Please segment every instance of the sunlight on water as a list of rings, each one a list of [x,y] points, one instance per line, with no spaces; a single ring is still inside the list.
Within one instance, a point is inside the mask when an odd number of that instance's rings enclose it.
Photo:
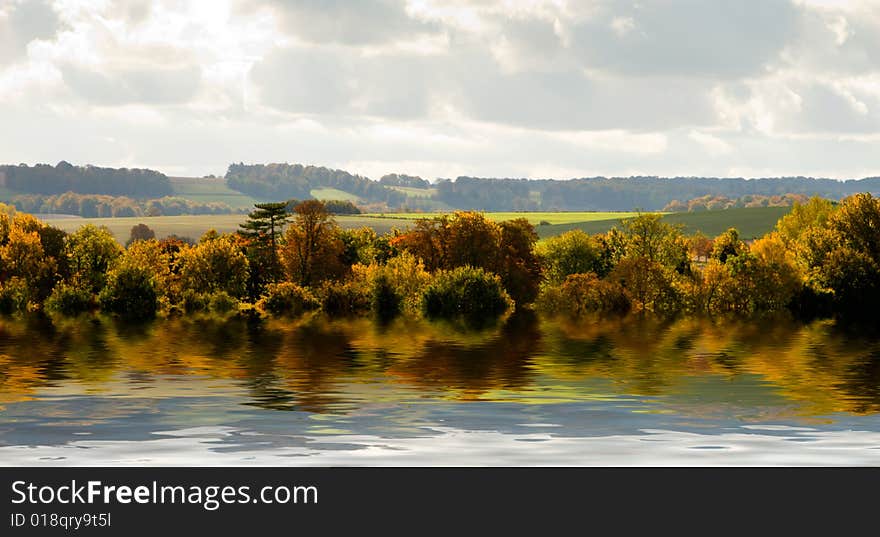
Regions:
[[[479,332],[464,332],[454,327],[404,320],[382,327],[367,320],[329,321],[316,318],[251,326],[237,321],[178,319],[131,327],[103,319],[52,322],[38,319],[0,322],[0,464],[325,465],[673,465],[880,464],[880,340],[843,332],[828,321],[803,326],[788,322],[722,323],[688,320],[665,324],[640,320],[562,323],[519,314],[502,326]]]

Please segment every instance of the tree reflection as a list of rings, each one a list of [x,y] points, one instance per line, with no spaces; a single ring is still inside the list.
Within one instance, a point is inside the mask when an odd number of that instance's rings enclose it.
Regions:
[[[374,406],[436,400],[509,400],[527,404],[531,393],[540,392],[545,399],[567,400],[589,383],[606,382],[615,393],[672,398],[696,412],[710,402],[734,398],[731,381],[753,378],[761,380],[746,404],[769,405],[780,396],[791,403],[792,412],[803,415],[825,415],[841,412],[863,414],[880,412],[880,337],[842,331],[828,320],[803,326],[789,321],[721,323],[692,319],[663,323],[646,319],[586,320],[576,323],[539,319],[527,311],[519,311],[499,326],[475,332],[453,326],[402,319],[383,325],[363,319],[329,321],[319,316],[256,325],[235,319],[201,318],[172,319],[130,326],[102,317],[56,320],[37,318],[0,321],[0,405],[26,400],[51,387],[70,393],[136,394],[138,387],[149,383],[156,398],[181,389],[187,379],[219,379],[239,390],[250,405],[272,410],[297,410],[312,413],[341,413],[361,411]]]

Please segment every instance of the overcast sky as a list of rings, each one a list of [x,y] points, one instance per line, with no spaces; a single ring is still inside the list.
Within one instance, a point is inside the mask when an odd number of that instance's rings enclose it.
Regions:
[[[599,175],[823,176],[844,178],[880,175],[880,0],[640,0],[0,0],[0,163],[39,162],[149,167],[174,175],[222,174],[230,162],[297,162],[338,167],[377,178],[393,171],[431,178],[463,175],[564,178]]]

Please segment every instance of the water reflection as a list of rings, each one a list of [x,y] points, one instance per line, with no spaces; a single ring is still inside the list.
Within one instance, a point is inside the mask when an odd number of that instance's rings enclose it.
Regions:
[[[177,431],[208,426],[210,441],[187,439],[180,455],[197,445],[213,453],[263,451],[280,456],[292,449],[315,455],[332,451],[359,452],[381,444],[398,450],[429,449],[413,438],[437,439],[467,433],[487,433],[500,445],[531,445],[531,464],[566,464],[547,446],[562,439],[620,438],[623,446],[634,440],[657,441],[648,431],[667,431],[682,442],[677,448],[714,450],[732,438],[778,437],[772,427],[806,427],[817,434],[785,439],[793,455],[804,449],[798,446],[846,429],[880,433],[880,339],[844,331],[829,321],[803,325],[783,320],[747,323],[682,320],[666,323],[648,319],[586,320],[574,323],[542,319],[524,311],[502,325],[479,331],[463,331],[456,327],[405,319],[382,325],[363,319],[329,321],[319,316],[260,324],[210,318],[173,319],[132,326],[104,318],[53,321],[45,318],[0,321],[0,462],[13,463],[12,450],[36,445],[41,459],[65,447],[92,447],[73,461],[103,462],[125,442],[127,451],[149,453],[160,435],[173,445],[181,444]],[[716,436],[716,441],[687,437],[694,434]],[[874,460],[879,450],[855,456]],[[458,462],[480,464],[481,456]],[[614,464],[610,455],[599,462]]]

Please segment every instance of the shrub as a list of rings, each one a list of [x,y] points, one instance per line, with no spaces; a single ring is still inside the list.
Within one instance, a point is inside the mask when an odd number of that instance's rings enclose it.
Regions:
[[[90,291],[80,286],[64,283],[60,283],[54,289],[44,304],[46,310],[53,312],[71,316],[88,311],[94,307],[93,297]]]
[[[207,311],[210,304],[210,295],[205,293],[199,293],[191,289],[185,289],[181,296],[181,302],[184,312],[189,313],[187,314],[198,312]]]
[[[148,268],[129,266],[121,266],[109,273],[106,286],[99,295],[99,301],[102,309],[130,319],[148,319],[154,317],[158,308],[158,296],[155,279],[152,272]]]
[[[594,273],[569,275],[561,285],[555,286],[545,286],[539,298],[538,305],[540,309],[549,313],[558,313],[565,314],[575,317],[590,313],[610,313],[623,314],[629,311],[631,307],[631,302],[622,286],[614,282],[599,279]]]
[[[258,305],[262,309],[274,315],[290,315],[297,316],[311,310],[317,309],[320,305],[316,299],[309,290],[291,282],[268,284]]]
[[[21,311],[25,311],[27,308],[29,294],[27,284],[25,280],[17,277],[12,277],[0,286],[0,313],[6,314],[10,314]]]
[[[239,301],[224,291],[218,291],[209,295],[208,300],[208,306],[211,312],[219,314],[225,314],[237,310],[239,306]]]
[[[438,271],[432,282],[426,287],[422,296],[422,310],[427,317],[452,319],[461,318],[473,322],[482,322],[496,318],[506,312],[512,305],[512,301],[504,289],[498,276],[488,273],[481,269],[466,266],[457,268],[451,271]]]
[[[367,288],[360,282],[351,281],[345,282],[339,282],[335,281],[325,283],[321,290],[321,306],[323,311],[327,314],[333,316],[339,316],[352,315],[369,311],[370,307],[370,297]]]

